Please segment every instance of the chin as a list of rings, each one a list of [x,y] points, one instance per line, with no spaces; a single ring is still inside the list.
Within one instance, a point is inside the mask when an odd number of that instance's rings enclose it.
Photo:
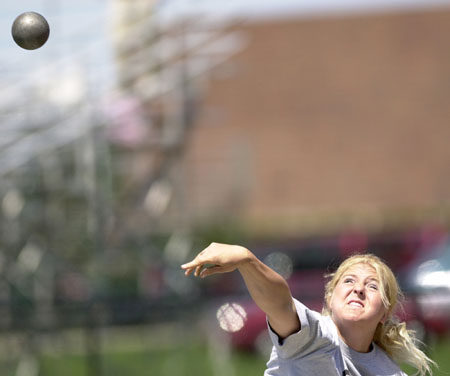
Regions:
[[[353,317],[346,317],[345,316],[344,321],[354,322],[365,321],[359,317],[355,317],[351,316]]]

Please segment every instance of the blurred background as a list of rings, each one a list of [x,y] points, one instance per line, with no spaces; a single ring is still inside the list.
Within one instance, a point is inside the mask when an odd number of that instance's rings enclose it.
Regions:
[[[143,0],[19,0],[0,4],[0,374],[7,376],[195,375],[262,376],[270,347],[263,314],[251,301],[237,272],[200,281],[185,277],[179,267],[213,241],[245,245],[288,280],[294,295],[313,309],[321,310],[325,275],[350,253],[367,251],[379,255],[393,268],[405,293],[404,308],[397,313],[426,345],[425,350],[440,366],[435,375],[449,374],[450,326],[450,0],[293,1]],[[46,17],[52,30],[48,42],[38,50],[26,52],[13,43],[10,25],[24,11],[37,11]]]

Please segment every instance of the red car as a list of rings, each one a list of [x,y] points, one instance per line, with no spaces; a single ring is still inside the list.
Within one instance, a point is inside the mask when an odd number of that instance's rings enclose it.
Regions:
[[[243,350],[256,350],[264,355],[268,355],[272,345],[268,334],[265,313],[250,299],[236,302],[242,307],[246,314],[246,318],[241,329],[230,333],[230,337],[233,347]],[[287,280],[292,292],[293,296],[298,299],[309,308],[320,312],[322,308],[324,292],[324,275],[323,270],[307,270],[302,272],[293,273],[291,277]]]

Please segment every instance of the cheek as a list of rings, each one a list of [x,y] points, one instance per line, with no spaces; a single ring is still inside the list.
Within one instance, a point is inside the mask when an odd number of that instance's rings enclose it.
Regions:
[[[336,287],[330,299],[329,306],[330,310],[332,310],[334,305],[335,307],[339,302],[343,300],[342,295],[343,297],[344,293],[341,288]]]
[[[378,312],[382,312],[384,313],[386,309],[385,308],[382,300],[380,295],[377,294],[372,297],[372,301],[374,302],[375,307],[376,307]]]

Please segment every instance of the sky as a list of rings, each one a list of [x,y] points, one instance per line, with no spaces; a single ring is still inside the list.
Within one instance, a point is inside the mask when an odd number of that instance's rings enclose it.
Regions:
[[[112,74],[112,54],[108,8],[113,0],[16,0],[14,1],[0,1],[0,83],[24,81],[37,77],[51,76],[48,71],[54,72],[59,70],[58,65],[83,61],[88,70],[86,74],[97,75],[100,71],[107,87],[108,74]],[[450,6],[450,0],[282,0],[273,0],[269,1],[251,0],[154,0],[158,13],[163,20],[170,20],[181,14],[204,13],[224,17],[240,16],[253,17],[281,17],[294,14],[305,17],[316,15],[356,12],[368,12],[388,9],[392,10],[417,7]],[[15,45],[11,35],[11,26],[15,18],[24,11],[35,11],[44,15],[50,24],[51,30],[50,38],[44,47],[33,51],[26,51]]]
[[[98,91],[107,90],[115,85],[114,61],[111,34],[111,5],[115,0],[9,0],[0,2],[0,86],[0,110],[7,97],[12,98],[11,93],[17,91],[17,95],[31,82],[38,81],[48,85],[58,86],[63,79],[73,78],[72,83],[68,82],[68,87],[74,84],[76,79],[81,77]],[[301,17],[311,17],[341,14],[392,11],[422,7],[450,7],[450,0],[271,0],[267,1],[255,0],[132,0],[137,3],[141,1],[154,3],[156,14],[162,22],[169,21],[186,14],[208,14],[208,19],[235,17],[243,17],[247,19],[290,16]],[[16,45],[11,36],[11,27],[15,17],[26,11],[35,11],[45,16],[51,27],[49,41],[39,49],[31,51],[24,50]]]
[[[80,104],[96,107],[96,99],[101,98],[114,90],[116,81],[111,34],[111,0],[0,0],[0,152],[0,170],[12,168],[46,147],[52,138],[55,145],[75,137],[83,131],[79,125],[84,122],[77,117],[79,112],[47,133],[31,133],[27,139],[22,137],[28,126],[39,123],[45,124],[50,116],[43,107],[43,102],[53,111],[64,110]],[[154,1],[157,20],[168,23],[182,15],[209,15],[200,19],[213,22],[218,18],[238,17],[251,20],[256,18],[291,17],[305,18],[354,13],[364,13],[394,11],[407,9],[441,7],[450,8],[450,0],[241,0],[125,0],[145,4]],[[22,49],[16,45],[11,36],[11,26],[16,17],[25,11],[34,11],[43,14],[50,26],[50,38],[41,49],[30,51]],[[30,122],[30,115],[34,121]]]
[[[0,6],[0,175],[20,165],[50,145],[61,144],[75,137],[82,131],[80,117],[85,116],[81,111],[78,117],[69,118],[51,131],[36,132],[24,137],[28,128],[41,124],[45,127],[49,118],[57,116],[68,106],[82,100],[91,87],[100,92],[105,92],[111,83],[112,73],[112,51],[108,37],[107,8],[108,0],[1,0]],[[50,36],[46,44],[37,50],[25,50],[16,45],[11,34],[11,27],[16,17],[26,11],[38,12],[46,18],[50,26]],[[46,98],[44,102],[34,98]]]
[[[392,11],[425,7],[450,6],[450,0],[271,0],[269,1],[253,0],[167,0],[160,2],[161,6],[166,12],[174,14],[182,12],[187,13],[197,12],[200,8],[201,10],[218,14],[223,13],[245,15],[252,18],[284,16],[293,14],[301,17],[305,16],[342,13],[384,11],[388,10]]]
[[[111,58],[110,43],[108,39],[107,8],[108,0],[16,0],[14,1],[1,1],[0,6],[0,84],[17,83],[33,79],[37,76],[42,80],[53,75],[69,62],[76,62],[80,60],[89,61],[94,71],[104,70],[104,66],[109,66]],[[31,51],[25,50],[17,46],[11,37],[11,27],[14,20],[18,15],[27,11],[34,11],[43,15],[47,20],[50,26],[50,36],[46,44],[39,49]]]

